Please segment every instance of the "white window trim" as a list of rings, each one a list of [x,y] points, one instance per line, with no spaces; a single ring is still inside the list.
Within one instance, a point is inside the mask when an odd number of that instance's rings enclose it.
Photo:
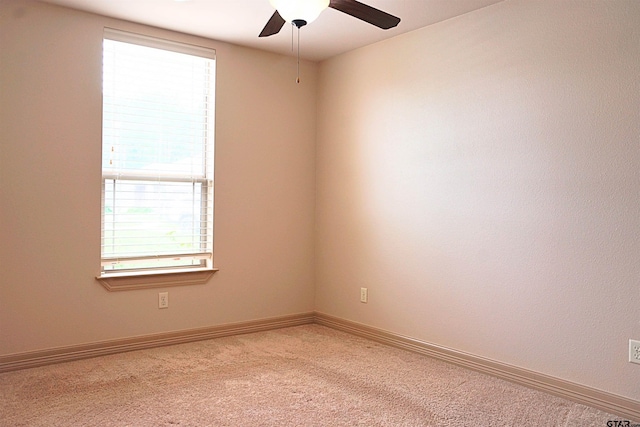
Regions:
[[[96,278],[100,284],[104,286],[108,291],[122,291],[139,289],[160,288],[178,286],[206,284],[213,274],[219,270],[218,268],[200,268],[202,269],[178,270],[169,270],[162,272],[139,272],[133,273],[129,272],[107,273],[97,276]]]
[[[101,271],[95,279],[109,291],[118,291],[176,286],[204,284],[220,269],[213,267],[213,247],[211,253],[206,255],[206,267],[189,268],[128,271]],[[107,39],[178,52],[216,60],[215,50],[195,45],[175,42],[168,40],[131,33],[111,28],[104,27],[103,39]],[[184,254],[185,258],[192,255],[202,257],[202,254]],[[101,259],[101,265],[104,265],[105,259]],[[100,179],[104,183],[105,175]],[[212,206],[212,215],[215,213]],[[215,144],[212,154],[215,150]]]
[[[137,44],[149,47],[167,50],[216,60],[215,50],[210,48],[205,48],[200,46],[179,42],[133,33],[123,31],[111,28],[105,27],[103,37],[111,40]]]

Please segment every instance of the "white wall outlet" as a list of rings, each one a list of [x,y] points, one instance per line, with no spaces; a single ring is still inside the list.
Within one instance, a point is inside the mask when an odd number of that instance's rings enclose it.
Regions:
[[[633,363],[640,364],[640,341],[636,340],[631,340],[630,338],[629,343],[629,362]]]
[[[362,287],[360,293],[360,301],[363,303],[367,303],[368,301],[368,288],[366,288]]]
[[[158,308],[162,309],[163,308],[168,308],[169,304],[168,297],[168,292],[162,292],[158,294]]]

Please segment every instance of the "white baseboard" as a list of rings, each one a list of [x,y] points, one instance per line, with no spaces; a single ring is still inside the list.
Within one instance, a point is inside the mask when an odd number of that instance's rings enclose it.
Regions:
[[[78,345],[0,356],[0,373],[10,371],[106,355],[144,349],[223,337],[314,323],[314,313],[299,314],[237,323],[226,324],[217,326],[150,335]]]
[[[610,393],[503,363],[432,344],[332,316],[315,312],[315,323],[329,327],[385,344],[419,353],[522,385],[539,390],[614,414],[618,415],[632,421],[640,421],[640,402]]]
[[[64,362],[124,352],[230,336],[315,323],[382,343],[435,358],[549,393],[626,418],[635,422],[640,421],[640,402],[610,393],[503,363],[428,343],[386,331],[321,313],[307,313],[194,329],[78,345],[0,356],[0,373],[5,372]]]

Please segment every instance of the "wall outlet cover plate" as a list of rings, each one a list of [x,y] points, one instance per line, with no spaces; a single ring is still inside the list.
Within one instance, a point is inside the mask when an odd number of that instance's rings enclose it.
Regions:
[[[640,364],[640,341],[636,340],[631,340],[630,338],[629,343],[629,362],[633,363]]]

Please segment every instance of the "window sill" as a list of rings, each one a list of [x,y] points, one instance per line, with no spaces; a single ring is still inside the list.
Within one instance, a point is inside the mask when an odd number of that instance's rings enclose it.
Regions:
[[[96,277],[96,280],[109,291],[120,291],[141,289],[204,284],[205,284],[218,269],[215,268],[211,269],[203,269],[184,271],[170,271],[159,273],[106,273]]]

